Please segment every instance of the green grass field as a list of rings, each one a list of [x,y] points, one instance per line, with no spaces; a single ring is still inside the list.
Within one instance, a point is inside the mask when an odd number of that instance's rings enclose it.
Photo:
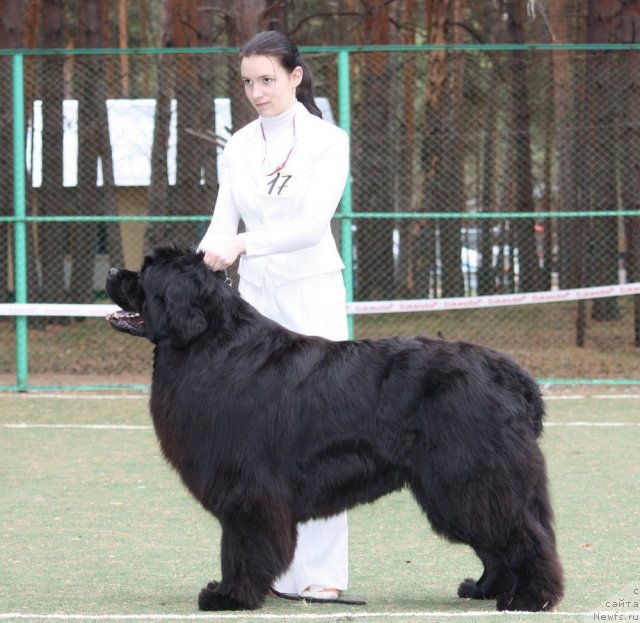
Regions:
[[[543,439],[557,518],[557,534],[566,576],[566,596],[554,614],[495,614],[493,602],[462,601],[456,597],[457,584],[463,577],[480,575],[480,564],[468,547],[450,544],[435,537],[408,493],[398,493],[350,512],[351,586],[345,597],[367,600],[365,606],[303,604],[270,597],[262,610],[252,613],[210,614],[197,611],[196,597],[203,584],[219,577],[218,524],[192,500],[161,456],[148,417],[146,395],[117,396],[0,394],[0,621],[50,620],[151,621],[224,620],[333,621],[364,620],[379,621],[556,621],[640,620],[640,573],[640,462],[636,453],[640,444],[640,395],[628,389],[625,395],[550,396],[548,425]],[[599,618],[607,610],[628,618]]]

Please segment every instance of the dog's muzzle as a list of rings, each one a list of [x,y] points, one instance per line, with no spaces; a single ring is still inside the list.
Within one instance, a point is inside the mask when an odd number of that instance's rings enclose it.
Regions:
[[[141,315],[135,312],[131,312],[122,310],[118,310],[107,315],[106,318],[113,328],[117,330],[134,336],[141,337],[145,337],[144,326],[144,321]]]

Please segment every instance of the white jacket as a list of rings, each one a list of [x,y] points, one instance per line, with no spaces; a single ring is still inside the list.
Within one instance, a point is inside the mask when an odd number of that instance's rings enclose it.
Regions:
[[[200,251],[215,247],[217,239],[236,235],[240,219],[244,220],[246,232],[241,234],[247,251],[240,260],[239,272],[242,278],[259,287],[267,269],[276,285],[300,278],[338,270],[344,267],[329,227],[346,183],[349,165],[349,147],[347,134],[336,126],[311,114],[299,101],[293,108],[279,116],[256,119],[235,133],[226,144],[222,158],[222,177],[211,223],[199,247]],[[277,157],[270,163],[268,157],[272,147],[276,147]],[[286,164],[279,172],[273,172],[286,158]]]

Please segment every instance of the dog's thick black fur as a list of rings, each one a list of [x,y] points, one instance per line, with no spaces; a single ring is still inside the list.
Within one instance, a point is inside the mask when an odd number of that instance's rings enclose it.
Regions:
[[[223,274],[206,268],[201,255],[172,248],[157,248],[146,257],[140,273],[111,268],[106,287],[113,301],[124,309],[108,318],[115,328],[148,338],[155,344],[151,413],[162,451],[196,499],[221,522],[222,581],[209,583],[199,594],[199,607],[204,610],[258,609],[275,578],[287,569],[295,552],[297,524],[313,518],[326,517],[408,486],[437,533],[473,548],[485,567],[479,580],[464,579],[458,590],[459,597],[497,600],[498,610],[550,610],[563,595],[562,569],[556,552],[544,458],[538,445],[544,411],[539,389],[530,376],[507,356],[474,344],[421,337],[336,342],[297,334],[262,316],[227,285]]]

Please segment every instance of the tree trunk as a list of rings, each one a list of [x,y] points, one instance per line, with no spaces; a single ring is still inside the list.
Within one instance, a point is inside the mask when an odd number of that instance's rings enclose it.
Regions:
[[[139,4],[140,12],[140,38],[142,47],[152,47],[157,44],[153,39],[151,32],[151,28],[149,14],[149,1],[156,2],[156,0],[140,0]],[[145,54],[142,59],[139,59],[142,69],[142,92],[145,97],[153,97],[152,76],[154,59],[149,55]]]
[[[461,213],[466,212],[464,166],[465,142],[460,138],[464,136],[464,102],[463,98],[465,58],[461,52],[453,52],[447,55],[447,76],[446,101],[443,111],[441,165],[438,182],[440,202],[433,206],[437,211]],[[440,230],[440,246],[442,270],[442,297],[459,297],[465,295],[465,285],[461,262],[463,220],[454,218],[441,221]],[[464,0],[451,0],[449,11],[449,23],[460,24],[464,21]],[[453,27],[451,33],[450,41],[453,45],[462,43],[462,29]]]
[[[579,267],[582,261],[580,255],[583,251],[576,243],[575,230],[581,224],[574,218],[562,218],[562,212],[570,212],[578,209],[576,192],[579,187],[577,181],[580,169],[574,157],[580,155],[576,148],[577,142],[576,131],[572,129],[571,117],[579,113],[579,105],[572,108],[571,75],[571,58],[565,50],[553,50],[551,54],[552,62],[555,148],[557,155],[557,209],[559,214],[558,225],[558,268],[560,289],[577,288],[580,283]],[[569,8],[564,6],[569,0],[563,0],[554,10],[550,11],[550,26],[553,43],[563,43],[569,41],[567,20]]]
[[[98,159],[98,112],[94,107],[93,92],[101,78],[95,56],[74,58],[75,87],[74,94],[78,102],[78,191],[75,195],[76,202],[75,209],[77,214],[100,212],[98,207],[100,200],[98,191],[96,171]],[[79,222],[72,225],[72,264],[71,297],[74,302],[91,303],[97,227],[95,223]],[[77,46],[83,48],[98,47],[101,43],[97,2],[93,0],[81,0],[78,4],[78,30],[76,34]]]
[[[495,170],[496,148],[496,128],[497,120],[496,107],[490,100],[485,109],[485,128],[483,136],[482,181],[482,189],[479,209],[484,214],[494,211],[495,197]],[[482,218],[479,223],[480,256],[481,260],[478,269],[478,295],[484,295],[494,294],[496,287],[496,277],[494,273],[493,258],[493,219]]]
[[[179,68],[176,78],[175,98],[177,105],[177,167],[174,200],[170,201],[171,214],[191,214],[195,211],[212,213],[217,187],[214,99],[215,95],[214,80],[215,56],[180,56],[177,60]],[[178,47],[210,47],[212,43],[211,23],[204,10],[209,0],[193,0],[182,5],[179,20],[175,21],[175,42]],[[172,241],[182,245],[195,245],[203,235],[196,223],[183,222],[174,224],[172,228]]]
[[[275,30],[286,33],[289,33],[289,27],[290,3],[282,0],[266,0],[266,6],[264,12],[264,19],[267,23],[266,24],[267,29],[271,30]]]
[[[621,114],[624,120],[621,128],[620,143],[622,147],[621,169],[621,179],[625,181],[621,184],[622,206],[624,210],[640,211],[640,127],[638,123],[638,103],[640,99],[640,66],[636,51],[626,51],[624,61],[624,71],[622,77],[624,84],[624,96]],[[626,237],[626,261],[627,281],[632,282],[640,282],[640,216],[627,217],[625,225]],[[637,10],[633,12],[626,6],[621,23],[621,38],[624,42],[637,43],[640,38],[640,14]],[[634,345],[640,348],[640,295],[634,295]]]
[[[446,85],[446,52],[441,48],[428,53],[428,57],[425,131],[422,144],[422,167],[425,173],[425,208],[427,212],[441,211],[443,202],[439,194],[439,176],[442,159],[442,145],[441,136],[443,120],[441,111]],[[417,258],[417,264],[425,266],[431,278],[432,295],[437,298],[441,292],[438,266],[440,262],[436,242],[438,227],[438,222],[434,220],[427,220],[422,236],[424,256]],[[445,26],[448,1],[428,0],[426,4],[427,16],[427,39],[429,44],[440,45],[446,43]]]
[[[513,50],[509,64],[511,88],[511,134],[514,146],[513,154],[515,170],[517,174],[514,180],[514,207],[516,212],[534,212],[530,127],[530,117],[527,75],[527,52],[520,50]],[[546,289],[547,284],[543,283],[542,275],[536,251],[535,236],[535,219],[527,217],[517,219],[514,225],[514,244],[518,251],[519,269],[519,290],[526,292]],[[512,42],[521,44],[525,42],[523,18],[524,9],[522,0],[510,0],[506,1],[508,31]]]
[[[148,216],[160,216],[169,214],[168,159],[167,153],[170,128],[172,99],[174,95],[176,57],[172,55],[160,55],[157,59],[157,89],[155,105],[154,124],[151,159],[151,177],[148,198]],[[145,231],[145,252],[151,247],[172,240],[171,224],[159,221],[149,223]],[[174,4],[173,0],[162,0],[161,46],[169,48],[174,46],[173,37]]]
[[[462,212],[466,210],[464,194],[464,147],[460,138],[462,131],[462,92],[464,77],[463,57],[459,53],[437,50],[429,54],[428,83],[426,114],[426,131],[423,144],[423,165],[426,171],[425,186],[426,211],[431,212]],[[464,281],[461,264],[461,221],[456,218],[427,222],[432,232],[426,239],[433,280],[433,296],[455,297],[464,295]],[[447,23],[461,21],[465,6],[460,0],[448,0],[441,2],[427,2],[429,43],[436,44],[452,43],[447,36]],[[454,29],[453,33],[460,33],[459,29]]]
[[[358,125],[354,130],[356,145],[354,156],[354,168],[360,172],[353,184],[354,203],[358,210],[377,213],[388,213],[394,207],[394,172],[398,169],[388,145],[392,144],[392,91],[389,87],[388,52],[374,52],[365,54],[359,61],[362,66],[361,70],[366,82],[363,86],[369,104],[363,125]],[[356,297],[361,300],[372,300],[388,298],[394,294],[393,222],[388,219],[367,218],[357,220],[356,244],[358,260],[356,282]],[[368,13],[364,26],[364,42],[374,44],[389,44],[389,6],[383,5]]]
[[[107,81],[104,57],[92,56],[76,57],[74,65],[76,92],[78,107],[78,190],[75,209],[77,214],[117,215],[117,204],[107,109]],[[123,257],[119,223],[99,224],[80,222],[74,225],[72,231],[72,264],[71,297],[74,302],[91,303],[93,296],[93,275],[99,232],[105,233],[111,265],[122,265]],[[102,0],[82,0],[78,5],[78,23],[80,27],[77,34],[78,47],[86,48],[103,48],[102,27],[107,17]],[[101,163],[103,187],[98,189],[97,168]]]
[[[405,149],[406,137],[416,137],[416,116],[414,108],[417,96],[416,85],[419,57],[417,53],[409,52],[398,58],[400,67],[398,71],[401,81],[398,92],[400,96],[397,105],[400,122],[394,143],[396,151],[402,158],[402,165],[398,173],[396,210],[416,212],[424,209],[424,188],[414,182],[415,172],[414,165],[416,154],[413,140],[409,142],[411,148]],[[402,298],[411,297],[416,298],[426,296],[428,284],[421,283],[420,276],[424,276],[424,272],[417,268],[415,260],[415,250],[418,245],[418,238],[425,225],[424,221],[418,222],[407,219],[399,219],[396,225],[399,242],[395,287],[396,297]],[[408,0],[396,7],[395,21],[400,24],[412,24],[415,18],[416,0]],[[415,44],[415,30],[404,29],[400,31],[399,40],[393,42],[408,45]]]
[[[258,32],[263,30],[268,26],[265,17],[268,7],[267,0],[243,0],[243,2],[232,2],[232,8],[227,23],[227,31],[230,45],[240,47],[248,40]],[[256,117],[256,113],[245,96],[242,88],[238,85],[238,88],[230,90],[233,132],[237,131]],[[240,73],[239,69],[240,59],[232,54],[229,58],[229,73],[232,83],[240,85]]]
[[[492,55],[487,55],[486,59],[489,64],[489,69],[483,72],[479,87],[485,95],[480,113],[484,121],[482,125],[483,129],[481,143],[479,147],[482,151],[481,162],[479,203],[478,211],[485,214],[496,211],[497,195],[497,148],[498,140],[497,131],[499,107],[497,93],[493,82],[499,70],[496,60]],[[477,279],[478,295],[489,295],[495,293],[498,285],[498,277],[493,259],[496,220],[487,218],[477,220],[478,236],[479,236],[478,247],[480,252]],[[491,36],[496,25],[492,23],[488,27]]]
[[[63,163],[62,159],[64,80],[63,75],[64,58],[58,55],[42,57],[40,78],[41,82],[43,127],[42,144],[42,184],[39,195],[39,213],[44,216],[59,216],[65,212],[65,203],[63,189]],[[35,254],[41,268],[41,281],[36,274],[30,275],[30,285],[38,285],[35,300],[43,302],[63,302],[65,298],[63,261],[68,248],[68,224],[52,222],[41,224],[37,227],[38,237],[38,246]],[[65,44],[63,32],[64,16],[63,0],[50,0],[42,4],[43,48],[63,48]]]
[[[591,145],[588,151],[589,171],[589,192],[591,208],[594,212],[615,210],[617,206],[617,157],[614,140],[615,128],[621,121],[619,108],[621,83],[617,80],[619,53],[611,51],[593,51],[588,54],[587,76],[589,111],[588,127],[591,128]],[[592,220],[589,255],[591,259],[589,270],[592,285],[606,285],[618,282],[618,223],[615,217],[602,217]],[[588,11],[588,43],[608,43],[615,39],[615,30],[620,2],[616,0],[589,0]],[[592,306],[592,319],[601,321],[619,319],[619,310],[616,298],[594,299]]]
[[[543,193],[541,205],[541,211],[549,214],[554,210],[552,171],[554,156],[554,113],[552,100],[546,100],[544,108],[544,149],[543,172]],[[543,289],[550,288],[552,283],[552,272],[556,269],[552,246],[552,228],[556,223],[550,218],[546,217],[536,222],[536,251],[540,258]],[[551,58],[548,63],[551,65]]]
[[[118,47],[124,49],[128,47],[128,0],[118,0]],[[120,64],[120,71],[121,83],[120,90],[123,97],[128,97],[130,92],[130,84],[129,75],[130,71],[129,58],[129,54],[121,54],[119,58]]]

